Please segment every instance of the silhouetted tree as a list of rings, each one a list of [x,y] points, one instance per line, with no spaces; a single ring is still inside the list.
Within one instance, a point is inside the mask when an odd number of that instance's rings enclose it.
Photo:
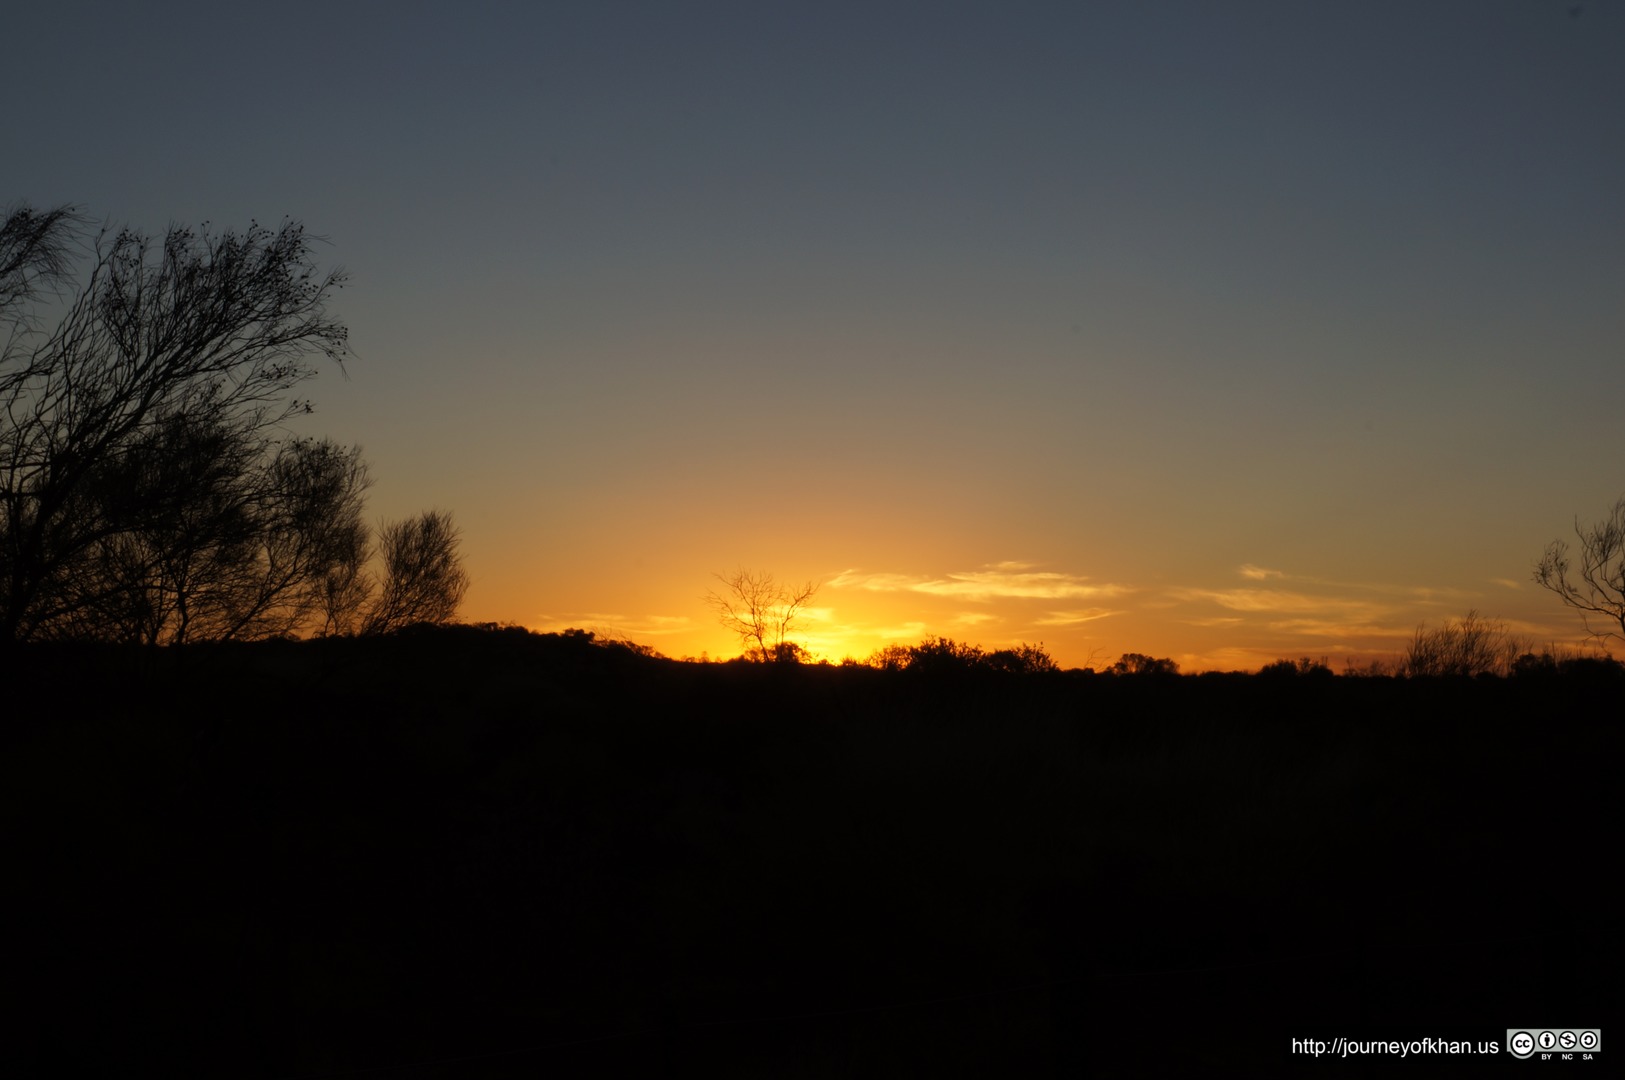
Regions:
[[[908,665],[908,670],[930,673],[973,670],[986,665],[986,655],[981,647],[973,644],[957,642],[945,637],[938,636],[926,639],[909,650],[911,659]]]
[[[1525,678],[1536,677],[1555,677],[1559,670],[1559,658],[1550,651],[1544,651],[1538,654],[1531,652],[1525,652],[1515,658],[1510,667],[1509,673],[1514,676]]]
[[[83,218],[72,206],[41,212],[25,207],[9,210],[0,229],[0,445],[0,641],[45,637],[166,643],[286,635],[317,621],[326,633],[350,632],[361,626],[448,618],[465,588],[448,517],[432,514],[386,531],[384,592],[370,605],[369,532],[360,519],[368,476],[358,448],[287,436],[286,421],[311,409],[291,392],[316,373],[313,358],[345,359],[348,331],[326,313],[326,300],[345,282],[343,272],[317,270],[310,240],[298,223],[216,232],[172,226],[159,242],[133,229],[104,230],[82,249]],[[32,308],[40,300],[66,293],[58,321],[47,333]],[[66,285],[82,253],[89,256],[89,276],[71,293]]]
[[[1526,652],[1515,658],[1510,669],[1510,674],[1521,677],[1589,676],[1606,675],[1617,677],[1625,674],[1625,666],[1611,657],[1585,653],[1571,647],[1553,645],[1542,649],[1540,653]]]
[[[1581,547],[1577,581],[1571,578],[1568,545],[1559,539],[1551,543],[1535,567],[1533,578],[1538,584],[1554,593],[1567,605],[1579,611],[1588,634],[1602,641],[1612,637],[1625,642],[1625,495],[1614,504],[1608,517],[1584,530],[1576,518],[1574,528]],[[1600,616],[1605,627],[1599,631],[1591,620]]]
[[[1288,659],[1281,659],[1261,667],[1259,674],[1271,677],[1294,677],[1298,676],[1327,677],[1333,675],[1332,670],[1324,657],[1317,661],[1307,657],[1302,657],[1295,661]]]
[[[79,558],[63,565],[49,592],[62,614],[37,626],[39,636],[170,644],[200,639],[252,639],[290,634],[305,624],[324,604],[326,577],[336,572],[365,530],[360,520],[367,477],[359,451],[309,439],[284,442],[267,455],[239,430],[205,427],[176,415],[88,490],[95,505],[138,507],[119,531],[99,538]]]
[[[350,636],[360,632],[376,587],[375,580],[366,568],[373,554],[371,531],[359,521],[335,537],[335,559],[320,582],[320,636]]]
[[[926,638],[917,646],[889,645],[872,653],[866,662],[870,666],[889,671],[911,670],[929,672],[985,670],[1021,674],[1033,674],[1060,671],[1059,666],[1040,645],[1021,644],[1015,647],[988,652],[978,645],[959,642],[945,637],[935,636]]]
[[[819,586],[809,581],[799,587],[778,584],[771,574],[739,569],[732,576],[714,575],[726,586],[726,594],[708,590],[704,600],[716,611],[720,624],[739,637],[745,655],[751,659],[764,662],[777,659],[794,660],[802,654],[783,649]]]
[[[1017,674],[1039,674],[1059,671],[1060,667],[1042,646],[1023,643],[1013,648],[997,650],[987,655],[985,662],[990,669]]]
[[[1131,653],[1122,655],[1108,670],[1112,674],[1145,675],[1173,675],[1178,673],[1178,663],[1168,658],[1154,658],[1145,654]]]
[[[777,663],[788,664],[796,664],[811,663],[813,658],[811,653],[796,643],[790,641],[786,641],[781,643],[773,649],[772,660]]]
[[[913,658],[912,650],[906,645],[892,644],[877,650],[870,655],[866,662],[869,666],[888,671],[901,671],[909,666]]]
[[[1518,656],[1528,651],[1529,643],[1511,634],[1503,622],[1485,617],[1474,611],[1456,620],[1447,619],[1436,630],[1419,626],[1400,663],[1400,674],[1415,676],[1509,674]]]
[[[428,511],[416,518],[387,524],[381,530],[379,539],[384,571],[378,597],[362,622],[362,633],[376,634],[418,623],[440,623],[452,620],[469,584],[459,553],[460,535],[449,513]]]
[[[272,437],[288,418],[309,408],[289,393],[313,374],[312,354],[340,361],[347,352],[346,330],[326,314],[325,303],[344,275],[317,271],[303,227],[288,221],[275,231],[254,224],[243,234],[171,227],[159,244],[135,230],[103,231],[92,244],[90,274],[49,334],[40,331],[26,304],[67,279],[79,217],[69,206],[42,213],[25,208],[12,210],[0,230],[0,315],[11,328],[0,362],[0,641],[87,621],[87,608],[118,595],[134,601],[129,573],[143,564],[141,532],[187,516],[193,535],[230,532],[241,526],[242,500],[216,498],[219,485],[209,478],[197,500],[163,483],[120,485],[146,468],[143,454],[174,452],[152,468],[180,474],[196,467],[201,445],[224,442],[226,460],[239,465],[274,453]],[[158,617],[135,602],[129,616],[150,626]],[[218,502],[224,518],[206,526],[196,519]],[[92,567],[104,563],[112,577],[98,580]],[[178,515],[177,497],[190,504]]]

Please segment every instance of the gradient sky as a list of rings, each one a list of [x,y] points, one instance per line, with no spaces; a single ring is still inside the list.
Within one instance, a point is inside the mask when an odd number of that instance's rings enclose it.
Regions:
[[[1625,3],[1539,0],[1226,3],[220,3],[50,3],[8,11],[0,201],[81,204],[97,217],[141,227],[301,219],[354,278],[336,302],[358,356],[318,381],[306,431],[362,444],[377,478],[370,507],[379,518],[449,508],[463,527],[471,587],[465,618],[618,633],[675,656],[738,652],[701,600],[716,573],[744,566],[823,584],[801,640],[830,659],[938,633],[991,646],[1041,641],[1068,666],[1144,651],[1200,668],[1248,668],[1284,655],[1363,659],[1399,648],[1418,624],[1479,609],[1542,641],[1579,642],[1580,622],[1528,579],[1542,548],[1625,491]]]

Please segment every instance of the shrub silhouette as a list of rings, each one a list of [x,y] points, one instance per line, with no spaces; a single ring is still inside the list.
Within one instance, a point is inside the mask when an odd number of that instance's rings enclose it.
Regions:
[[[985,662],[990,669],[1015,674],[1040,674],[1060,671],[1060,666],[1041,646],[1023,643],[1013,648],[999,650],[987,655]]]
[[[1178,673],[1178,664],[1169,658],[1154,658],[1148,655],[1136,653],[1123,654],[1108,670],[1110,674],[1127,675],[1174,675]]]
[[[1561,677],[1610,678],[1625,674],[1625,665],[1610,657],[1584,654],[1548,647],[1539,653],[1525,652],[1515,658],[1510,667],[1509,674],[1514,677],[1548,679]]]
[[[1333,674],[1324,657],[1317,661],[1304,656],[1295,661],[1287,659],[1280,659],[1261,668],[1259,674],[1272,677],[1296,677],[1300,676],[1319,677],[1327,677]]]
[[[1042,646],[1026,643],[990,652],[975,644],[959,642],[943,636],[931,636],[914,646],[887,645],[868,656],[867,666],[893,672],[907,670],[927,673],[985,671],[1024,675],[1058,672],[1061,667]]]
[[[1409,676],[1450,676],[1505,675],[1512,671],[1517,659],[1528,652],[1528,643],[1510,633],[1502,621],[1483,617],[1474,609],[1459,619],[1446,621],[1434,630],[1419,625],[1400,664],[1401,674]]]
[[[944,636],[928,638],[909,650],[910,657],[909,670],[930,673],[954,671],[970,671],[985,665],[986,655],[980,647],[969,643],[960,643]]]
[[[867,665],[886,671],[901,671],[909,667],[913,660],[913,651],[910,647],[898,644],[894,644],[883,647],[871,654],[867,661]]]

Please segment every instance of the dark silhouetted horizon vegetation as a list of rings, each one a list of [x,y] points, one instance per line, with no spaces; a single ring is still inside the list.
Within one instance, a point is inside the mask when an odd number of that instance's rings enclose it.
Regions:
[[[16,981],[27,1001],[17,1020],[31,1074],[488,1077],[702,1071],[712,1075],[1068,1075],[1139,1070],[1154,1047],[1158,1067],[1197,1074],[1240,1061],[1248,1073],[1292,1073],[1292,1036],[1499,1038],[1530,1012],[1580,1023],[1620,1005],[1616,906],[1594,871],[1618,820],[1618,666],[1517,669],[1508,677],[1333,677],[1315,662],[1252,675],[1015,671],[938,637],[901,671],[865,665],[675,661],[586,633],[451,625],[377,636],[153,647],[45,642],[1,650],[9,692],[3,779],[15,805]]]

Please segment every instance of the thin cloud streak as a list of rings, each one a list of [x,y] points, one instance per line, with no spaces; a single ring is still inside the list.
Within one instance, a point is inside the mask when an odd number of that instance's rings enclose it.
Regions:
[[[844,571],[825,583],[831,588],[851,588],[880,593],[910,592],[933,596],[983,602],[999,599],[1087,599],[1115,597],[1134,590],[1119,584],[1090,584],[1088,578],[1057,572],[1032,570],[1029,563],[1002,562],[971,571],[951,572],[941,576],[923,576],[881,572],[867,573],[857,570]]]
[[[1240,576],[1249,580],[1273,580],[1290,581],[1299,586],[1368,592],[1386,596],[1404,597],[1426,603],[1471,601],[1479,597],[1480,593],[1467,589],[1395,585],[1385,583],[1353,582],[1292,573],[1280,570],[1263,568],[1252,564],[1244,564],[1236,569]],[[1507,579],[1494,579],[1496,583],[1518,588],[1516,584]]]
[[[1330,639],[1346,643],[1396,643],[1412,636],[1418,623],[1443,617],[1442,608],[1471,608],[1483,594],[1461,589],[1334,581],[1246,563],[1236,568],[1237,575],[1249,582],[1271,582],[1268,586],[1244,586],[1229,588],[1177,588],[1164,591],[1161,598],[1179,605],[1212,605],[1237,615],[1200,615],[1182,620],[1188,625],[1216,629],[1239,630],[1249,625],[1288,639],[1280,644],[1291,649],[1290,638],[1324,642]]]
[[[602,636],[619,637],[640,636],[656,636],[689,633],[695,628],[694,620],[687,616],[649,615],[640,617],[631,617],[619,614],[589,612],[564,617],[543,615],[527,624],[531,630],[542,633],[557,633],[569,629],[586,629]]]
[[[1123,611],[1103,608],[1090,608],[1085,610],[1051,612],[1046,616],[1032,620],[1032,625],[1051,627],[1072,626],[1127,613]]]
[[[1226,590],[1196,589],[1176,589],[1167,591],[1169,596],[1183,602],[1208,601],[1230,610],[1251,613],[1322,614],[1333,611],[1348,615],[1359,613],[1366,618],[1375,618],[1395,612],[1395,605],[1367,600],[1270,589],[1241,588]]]
[[[1268,627],[1273,631],[1295,635],[1346,639],[1361,638],[1388,638],[1401,639],[1408,638],[1414,633],[1414,629],[1366,622],[1307,619],[1292,619],[1269,622]]]

